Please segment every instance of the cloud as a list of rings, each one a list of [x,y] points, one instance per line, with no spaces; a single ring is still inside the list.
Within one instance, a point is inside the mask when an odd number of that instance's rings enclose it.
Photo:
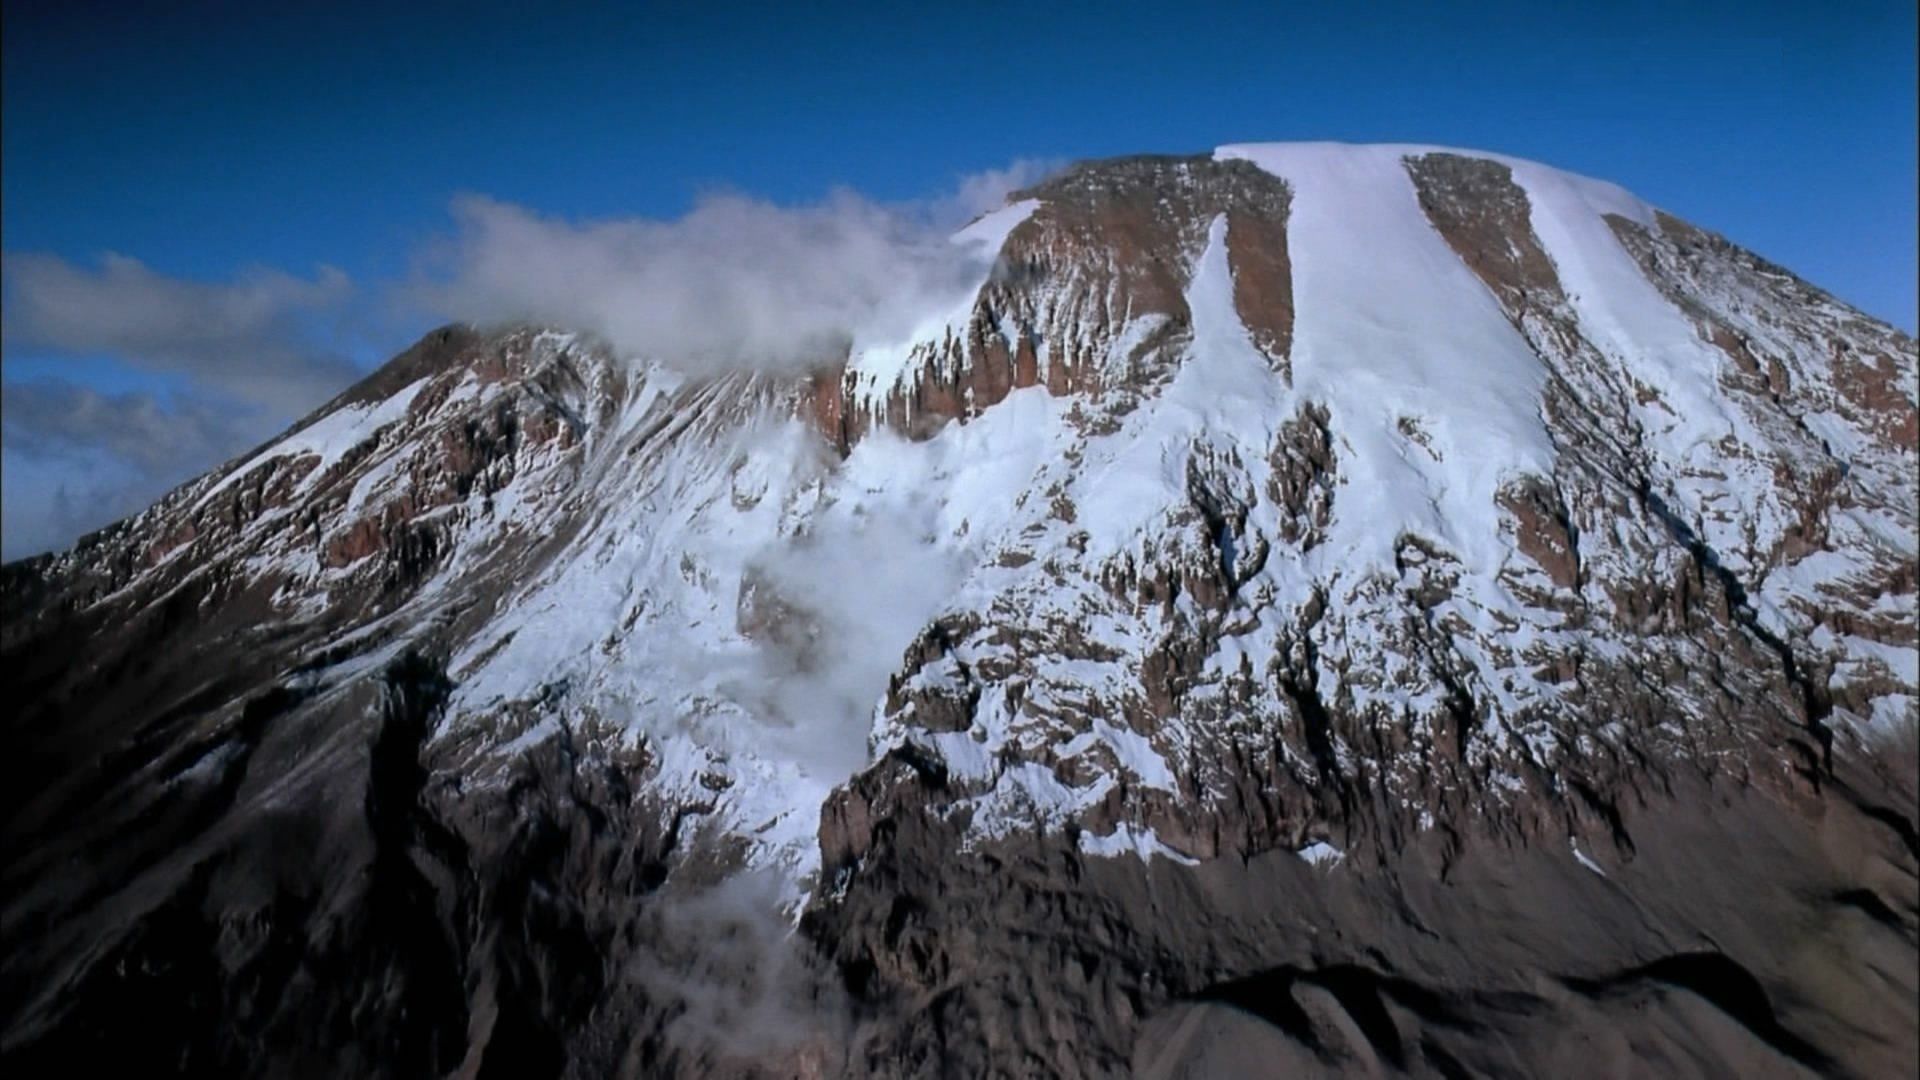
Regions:
[[[238,440],[259,436],[258,425],[247,422],[243,413],[192,398],[166,403],[151,393],[106,394],[68,381],[11,382],[0,400],[0,441],[10,450],[36,457],[58,457],[90,452],[104,453],[143,471],[164,472],[179,460],[215,460]]]
[[[54,364],[32,380],[7,378],[0,408],[0,444],[4,444],[7,472],[0,524],[0,556],[10,559],[69,543],[79,535],[136,512],[175,486],[261,441],[351,383],[360,372],[342,353],[340,317],[354,297],[354,287],[340,271],[322,268],[309,280],[273,271],[252,271],[226,283],[202,283],[161,274],[132,258],[108,254],[91,268],[52,255],[9,253],[0,258],[6,301],[0,312],[0,347],[9,368],[23,355]],[[109,357],[125,370],[158,377],[172,392],[106,392],[59,373],[73,359]]]
[[[777,605],[788,633],[763,636],[751,667],[736,673],[709,667],[734,696],[751,704],[754,714],[788,726],[754,732],[755,745],[772,747],[817,775],[849,776],[868,760],[874,703],[885,695],[889,679],[912,640],[938,613],[964,578],[966,565],[935,541],[942,531],[940,504],[922,498],[917,486],[900,485],[907,490],[868,493],[855,502],[822,507],[812,516],[807,534],[779,537],[754,555],[749,573],[758,600]]]
[[[951,228],[1003,203],[1007,191],[1043,175],[1045,163],[1025,161],[964,179],[946,196],[889,207],[845,191],[810,206],[784,207],[737,195],[707,196],[679,220],[625,218],[574,224],[482,196],[463,196],[452,205],[456,234],[429,257],[415,298],[443,316],[475,322],[527,321],[559,325],[601,336],[622,351],[697,371],[744,368],[793,372],[839,356],[854,342],[890,343],[906,339],[929,317],[965,303],[987,269],[993,254],[950,242]]]
[[[628,217],[576,224],[476,194],[454,200],[452,233],[421,253],[419,274],[386,290],[412,313],[485,325],[532,321],[595,334],[627,353],[668,362],[694,373],[745,368],[791,373],[843,355],[852,342],[895,343],[968,301],[994,254],[950,242],[952,231],[1052,170],[1051,162],[1024,160],[959,179],[946,193],[887,206],[847,191],[806,206],[786,207],[739,195],[710,195],[677,220]],[[0,340],[6,359],[110,359],[171,386],[168,395],[101,393],[75,381],[7,382],[5,428],[11,482],[0,549],[10,558],[55,545],[146,505],[170,488],[264,438],[351,384],[362,372],[346,355],[347,334],[372,314],[367,297],[339,270],[323,267],[306,277],[259,269],[216,284],[163,275],[134,258],[109,253],[89,267],[47,254],[7,253],[0,259],[5,291]]]
[[[167,490],[270,436],[284,420],[276,414],[183,394],[164,399],[150,392],[105,393],[64,380],[9,381],[0,397],[0,453],[4,453],[6,482],[0,489],[0,558],[13,559],[70,543],[74,538],[143,509]]]
[[[841,983],[794,929],[788,914],[781,909],[787,883],[779,873],[763,869],[740,871],[709,886],[654,894],[655,905],[645,913],[651,949],[624,972],[644,989],[652,1007],[671,1017],[660,1034],[674,1060],[712,1074],[756,1073],[753,1064],[799,1065],[807,1075],[839,1075],[845,1067],[845,1050],[852,1025],[852,1009]]]
[[[203,283],[160,274],[133,258],[108,253],[93,270],[49,254],[8,254],[0,262],[6,295],[0,338],[8,355],[110,356],[141,370],[185,377],[206,388],[249,404],[287,412],[303,411],[346,385],[355,375],[354,367],[328,340],[324,318],[343,307],[355,290],[340,271],[322,267],[310,281],[275,271],[252,271],[224,284]]]
[[[977,258],[863,199],[842,195],[817,206],[790,210],[738,196],[708,197],[678,221],[625,219],[577,225],[539,216],[526,209],[471,195],[453,206],[458,234],[442,265],[453,273],[421,291],[429,306],[450,317],[479,322],[523,320],[560,325],[601,336],[621,350],[698,371],[734,368],[796,370],[840,355],[856,337],[903,338],[926,310],[960,302],[979,265]]]
[[[1012,193],[1032,186],[1061,169],[1066,163],[1057,159],[1023,159],[1015,160],[1003,168],[986,170],[961,177],[948,194],[929,200],[926,215],[936,227],[956,228],[1005,204]]]
[[[156,486],[151,478],[104,454],[65,459],[56,464],[19,455],[10,448],[0,448],[0,467],[7,479],[0,491],[0,558],[8,561],[66,547],[79,537],[142,510],[165,485]]]

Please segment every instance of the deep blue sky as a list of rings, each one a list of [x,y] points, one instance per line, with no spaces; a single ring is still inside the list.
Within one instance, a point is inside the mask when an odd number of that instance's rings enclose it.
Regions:
[[[100,273],[107,251],[144,263],[80,297],[140,296],[156,311],[240,312],[207,341],[181,328],[63,326],[13,336],[6,350],[7,555],[24,551],[15,524],[29,514],[67,514],[49,536],[133,507],[269,430],[338,370],[337,357],[287,357],[309,382],[276,399],[249,389],[253,420],[224,426],[216,402],[245,372],[209,373],[233,353],[276,346],[301,322],[341,317],[287,282],[265,287],[271,318],[230,306],[237,281],[274,269],[312,284],[326,265],[353,281],[352,331],[324,345],[363,365],[394,352],[425,326],[373,303],[450,226],[449,199],[469,191],[568,218],[677,215],[716,187],[801,204],[844,184],[882,201],[930,196],[963,175],[1015,160],[1201,150],[1229,141],[1317,139],[1430,142],[1506,152],[1604,178],[1780,262],[1860,307],[1911,330],[1916,326],[1916,15],[1913,0],[1812,3],[1372,3],[960,5],[933,15],[914,5],[606,5],[153,3],[8,0],[4,8],[3,238],[12,283],[35,252],[40,278]],[[197,407],[200,425],[171,457],[157,449]],[[130,448],[88,432],[148,432]]]
[[[4,238],[7,250],[130,254],[165,272],[219,278],[253,262],[303,271],[330,262],[359,279],[400,270],[414,242],[443,226],[448,196],[471,190],[566,215],[675,214],[703,187],[728,186],[782,200],[805,200],[843,183],[884,199],[926,193],[959,174],[1023,156],[1064,157],[1200,149],[1229,141],[1325,138],[1436,142],[1512,153],[1606,178],[1778,260],[1875,314],[1915,326],[1915,4],[1891,3],[1322,4],[960,5],[940,16],[906,5],[834,8],[769,4],[753,12],[717,13],[705,5],[552,5],[531,16],[484,4],[256,4],[8,2],[5,13]]]

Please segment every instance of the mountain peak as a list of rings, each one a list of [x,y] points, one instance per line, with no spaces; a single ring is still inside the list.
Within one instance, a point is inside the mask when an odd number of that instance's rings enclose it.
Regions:
[[[9,960],[60,990],[10,1007],[37,1046],[69,1049],[131,970],[190,970],[163,942],[235,942],[237,972],[324,970],[336,942],[406,985],[436,985],[449,1046],[477,1025],[537,1024],[588,1069],[698,996],[627,961],[673,945],[661,912],[719,882],[758,879],[899,1060],[1042,1061],[1008,1011],[1035,1000],[1109,1066],[1148,1036],[1134,1010],[1359,984],[1438,999],[1451,986],[1541,1062],[1565,1009],[1608,1031],[1616,996],[1668,985],[1761,985],[1777,1002],[1849,978],[1847,1000],[1879,1000],[1857,973],[1672,951],[1674,941],[1750,942],[1841,918],[1828,898],[1873,894],[1873,911],[1912,911],[1912,873],[1862,879],[1859,865],[1911,866],[1917,782],[1898,756],[1918,708],[1915,343],[1754,256],[1601,183],[1511,158],[1434,147],[1243,144],[1205,155],[1090,162],[1020,193],[957,238],[986,251],[977,288],[901,341],[860,341],[816,371],[683,371],[551,329],[440,330],[279,438],[73,553],[10,571],[5,656],[18,758],[54,780],[14,786],[7,837],[33,887],[9,900],[9,924],[50,928]],[[1859,1024],[1901,1041],[1899,1003],[1799,1025],[1809,1048],[1762,1037],[1753,1061],[1871,1061]],[[580,999],[643,1002],[615,1020],[552,995],[468,1002],[465,993],[564,968],[608,973]],[[138,892],[53,874],[110,836],[146,857]],[[1730,888],[1791,881],[1745,907],[1696,894],[1693,866]],[[550,924],[581,953],[549,969],[519,931]],[[1254,941],[1234,929],[1276,917],[1231,898],[1257,895],[1299,920]],[[1429,1008],[1416,1022],[1460,1061],[1479,1053]],[[267,1035],[232,1035],[235,1061],[283,1061]],[[953,1026],[893,1014],[905,1002],[949,1001]],[[1010,1032],[1015,1050],[949,1038],[979,1022]],[[328,881],[272,852],[293,835]],[[1033,948],[1078,976],[1034,983]],[[1219,918],[1169,920],[1165,897],[1205,906]],[[1515,954],[1475,955],[1495,924]],[[383,921],[398,895],[419,933]],[[245,1003],[277,1016],[278,984]]]

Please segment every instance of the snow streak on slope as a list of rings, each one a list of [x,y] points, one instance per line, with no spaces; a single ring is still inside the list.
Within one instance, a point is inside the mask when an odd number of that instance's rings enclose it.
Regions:
[[[1334,546],[1373,566],[1390,565],[1393,545],[1408,530],[1443,539],[1478,568],[1496,568],[1504,553],[1493,520],[1493,495],[1502,482],[1520,472],[1550,473],[1554,451],[1539,416],[1540,362],[1468,270],[1433,230],[1419,208],[1402,160],[1413,147],[1286,144],[1222,148],[1220,156],[1249,160],[1286,180],[1296,191],[1288,232],[1297,316],[1293,366],[1296,393],[1326,403],[1354,461],[1337,503]],[[1403,419],[1428,437],[1423,445],[1405,433]]]
[[[308,424],[277,440],[253,457],[231,469],[227,475],[200,494],[196,507],[208,504],[222,491],[251,474],[259,465],[276,458],[316,458],[308,474],[316,480],[344,455],[373,436],[382,428],[405,418],[413,399],[427,383],[424,379],[414,382],[398,393],[380,402],[344,407],[316,418]]]
[[[1779,510],[1764,502],[1772,486],[1765,475],[1737,477],[1732,484],[1719,477],[1703,477],[1728,468],[1725,440],[1752,446],[1765,441],[1723,389],[1730,358],[1707,342],[1646,278],[1615,239],[1603,215],[1621,211],[1586,197],[1592,185],[1538,166],[1515,168],[1515,180],[1526,192],[1533,208],[1532,223],[1570,296],[1582,335],[1637,381],[1658,395],[1663,407],[1639,411],[1655,451],[1650,460],[1689,508],[1730,496],[1741,501],[1731,517],[1699,517],[1708,544],[1732,557],[1737,570],[1750,570],[1741,554],[1740,524]],[[1642,206],[1628,216],[1646,225],[1653,216]]]

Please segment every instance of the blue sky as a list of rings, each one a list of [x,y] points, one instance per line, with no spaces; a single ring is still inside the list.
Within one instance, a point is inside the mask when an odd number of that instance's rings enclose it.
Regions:
[[[913,5],[549,5],[533,16],[525,5],[9,3],[4,10],[3,234],[9,284],[66,272],[60,302],[137,312],[194,311],[217,330],[155,329],[128,313],[104,329],[80,306],[55,328],[11,333],[6,345],[6,555],[11,558],[127,511],[324,399],[326,385],[402,347],[433,319],[390,295],[455,228],[453,199],[471,193],[561,219],[677,218],[716,189],[786,204],[813,204],[841,186],[888,204],[938,196],[963,176],[1016,161],[1203,149],[1228,141],[1303,139],[1429,142],[1497,150],[1606,178],[1781,263],[1875,315],[1915,328],[1916,28],[1912,2],[1837,4],[965,4],[934,14]],[[143,456],[87,429],[140,417]],[[222,356],[252,350],[280,357],[250,381]]]

